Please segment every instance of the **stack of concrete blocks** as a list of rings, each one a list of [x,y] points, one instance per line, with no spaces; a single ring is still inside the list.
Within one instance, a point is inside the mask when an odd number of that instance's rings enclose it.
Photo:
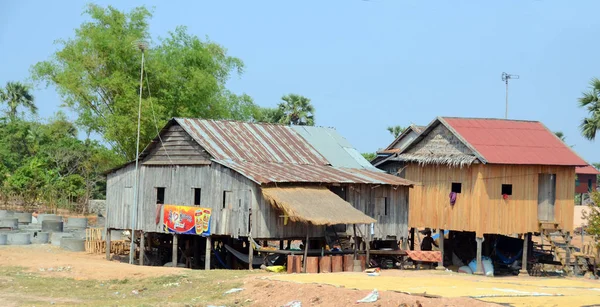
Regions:
[[[32,216],[31,213],[23,212],[17,212],[6,210],[0,210],[0,245],[27,245],[31,244],[31,233],[27,229],[32,220]]]

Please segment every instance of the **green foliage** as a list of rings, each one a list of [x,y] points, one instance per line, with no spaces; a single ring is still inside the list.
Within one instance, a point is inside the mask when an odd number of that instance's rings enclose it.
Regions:
[[[0,124],[0,193],[4,199],[21,200],[26,207],[44,203],[51,206],[59,206],[74,209],[84,208],[81,206],[74,208],[73,204],[83,205],[90,198],[103,198],[104,176],[102,172],[122,162],[117,155],[96,141],[77,139],[77,128],[61,113],[59,113],[47,123],[31,122],[18,119]]]
[[[587,220],[586,234],[587,233],[595,237],[596,244],[600,246],[598,239],[600,236],[600,192],[595,191],[590,194],[592,201],[588,204],[589,210],[583,213],[583,218]]]
[[[565,142],[566,141],[566,137],[562,131],[557,131],[553,133],[563,142]]]
[[[374,160],[377,156],[377,153],[362,153],[362,155],[366,160],[370,161]]]
[[[310,102],[310,99],[301,95],[293,94],[289,94],[282,97],[280,102],[276,108],[259,108],[255,113],[254,119],[259,122],[276,123],[287,125],[301,125],[314,126],[315,123],[314,118],[315,109]]]
[[[8,109],[6,113],[10,120],[15,120],[18,114],[17,111],[18,107],[21,106],[27,108],[33,114],[37,114],[37,108],[34,103],[34,96],[30,93],[31,87],[23,84],[19,82],[7,82],[5,88],[0,88],[0,101],[1,101],[7,104]]]
[[[395,138],[397,138],[400,134],[406,130],[406,127],[402,127],[402,126],[397,125],[395,126],[391,126],[387,127],[387,131]]]
[[[580,128],[582,135],[586,138],[590,140],[594,140],[596,135],[597,130],[600,129],[600,105],[599,101],[600,95],[600,79],[594,77],[590,82],[590,89],[586,92],[582,92],[582,97],[579,98],[579,106],[587,109],[588,113],[588,117],[584,118],[580,124]]]
[[[140,78],[141,54],[137,47],[140,40],[150,40],[149,21],[152,15],[145,7],[139,7],[125,13],[110,6],[105,8],[91,3],[84,12],[92,19],[76,29],[74,38],[57,41],[61,48],[49,60],[38,63],[31,68],[34,80],[55,86],[65,104],[79,115],[78,122],[89,132],[98,132],[119,154],[128,159],[135,159],[139,86]],[[258,109],[248,95],[236,95],[224,87],[233,73],[239,75],[243,72],[242,60],[227,55],[227,50],[216,43],[188,34],[185,27],[179,27],[163,39],[159,39],[158,44],[145,47],[145,69],[140,144],[147,144],[156,134],[156,126],[161,127],[172,117],[192,117],[220,119],[252,120]]]

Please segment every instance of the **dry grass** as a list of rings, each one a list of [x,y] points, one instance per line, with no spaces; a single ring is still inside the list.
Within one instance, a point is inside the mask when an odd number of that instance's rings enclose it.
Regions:
[[[46,305],[51,304],[57,306],[184,306],[228,305],[245,306],[251,302],[239,299],[236,295],[223,295],[225,291],[242,285],[241,279],[253,273],[246,271],[188,271],[184,274],[141,279],[127,279],[102,281],[96,280],[80,280],[71,278],[43,276],[37,273],[28,271],[21,267],[1,266],[0,271],[0,300],[3,306],[19,306]]]

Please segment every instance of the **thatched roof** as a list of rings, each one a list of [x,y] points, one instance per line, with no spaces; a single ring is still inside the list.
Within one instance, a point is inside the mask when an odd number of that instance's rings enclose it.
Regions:
[[[464,155],[445,155],[447,156],[439,155],[420,155],[405,153],[407,154],[400,154],[396,160],[408,162],[415,162],[421,164],[419,165],[438,164],[447,165],[453,167],[460,167],[469,166],[477,160],[476,156]]]
[[[366,215],[325,187],[316,186],[312,187],[266,187],[261,189],[265,200],[275,207],[283,211],[290,220],[296,222],[309,222],[315,225],[356,224],[368,224],[376,222],[376,220]]]

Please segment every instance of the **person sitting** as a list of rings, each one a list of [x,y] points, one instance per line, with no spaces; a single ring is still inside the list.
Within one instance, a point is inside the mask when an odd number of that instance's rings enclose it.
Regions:
[[[421,243],[421,251],[431,251],[433,247],[431,246],[435,246],[437,248],[439,248],[438,244],[435,242],[431,236],[431,230],[428,228],[426,228],[423,232],[423,233],[425,236],[423,239]]]

